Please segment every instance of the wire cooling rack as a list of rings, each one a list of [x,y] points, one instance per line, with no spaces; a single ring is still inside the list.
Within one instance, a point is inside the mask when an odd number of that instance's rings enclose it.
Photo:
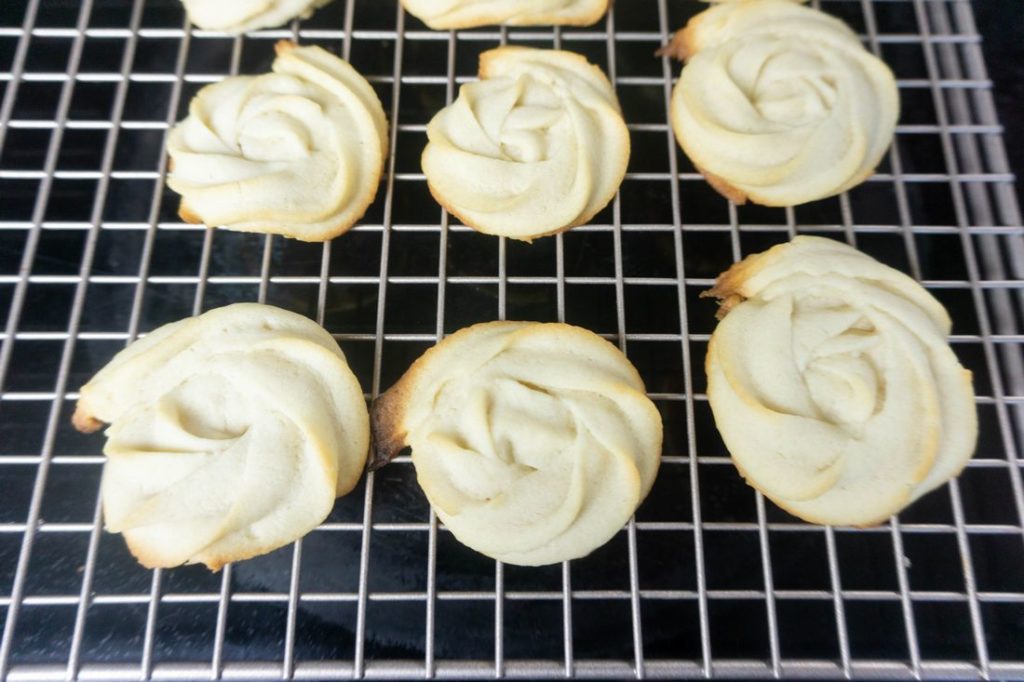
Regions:
[[[904,108],[895,146],[877,175],[844,196],[788,210],[732,205],[711,191],[677,148],[665,120],[676,65],[652,54],[702,3],[676,0],[620,0],[607,20],[593,28],[430,31],[386,0],[337,0],[303,22],[238,38],[189,28],[177,0],[5,0],[0,7],[0,317],[4,321],[0,376],[0,679],[342,678],[355,677],[693,677],[1024,677],[1024,499],[1022,493],[1024,254],[1021,220],[969,3],[943,0],[824,0],[819,6],[847,20],[896,71]],[[407,457],[365,479],[320,528],[295,545],[212,574],[200,566],[149,572],[135,565],[119,537],[102,533],[97,495],[103,439],[78,435],[68,426],[77,388],[127,342],[165,322],[239,299],[264,301],[306,313],[334,332],[371,398],[439,336],[476,321],[505,317],[576,322],[616,340],[640,370],[666,422],[665,456],[656,486],[629,526],[595,555],[569,564],[531,570],[497,564],[461,547],[430,513]],[[732,261],[799,232],[841,238],[920,279],[954,314],[954,348],[976,379],[982,439],[965,474],[881,527],[864,530],[814,527],[787,516],[742,483],[713,427],[701,369],[715,306],[696,297]],[[388,172],[377,201],[358,227],[332,243],[311,245],[278,238],[210,231],[181,223],[165,183],[164,135],[199,87],[229,74],[267,71],[275,39],[317,43],[349,59],[376,86],[392,124]],[[567,48],[603,66],[617,87],[634,140],[631,167],[619,195],[591,224],[529,246],[478,234],[452,221],[430,198],[418,165],[427,120],[475,75],[477,54],[502,42]]]

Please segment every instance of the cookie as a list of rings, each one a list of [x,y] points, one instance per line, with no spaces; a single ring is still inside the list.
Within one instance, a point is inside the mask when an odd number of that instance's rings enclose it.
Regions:
[[[743,0],[715,5],[695,16],[665,50],[686,62],[671,98],[670,117],[677,141],[695,166],[721,194],[738,203],[748,201],[769,206],[794,206],[844,192],[870,177],[891,143],[899,113],[899,97],[893,73],[883,62],[865,50],[856,34],[840,20],[790,0]]]
[[[387,153],[387,122],[380,102],[370,84],[346,62],[316,46],[299,47],[289,41],[280,41],[272,73],[259,76],[234,76],[202,88],[189,104],[189,116],[173,128],[166,142],[172,165],[167,184],[182,196],[179,213],[184,220],[231,230],[279,234],[305,241],[326,241],[348,230],[365,212],[376,195]]]
[[[362,390],[331,334],[305,317],[267,305],[245,303],[231,305],[161,327],[128,346],[82,388],[72,422],[80,431],[94,431],[108,423],[101,491],[105,529],[123,535],[132,554],[146,567],[168,567],[200,562],[215,570],[227,563],[270,552],[305,535],[327,517],[337,497],[350,491],[361,477],[369,446],[369,419]]]
[[[427,126],[428,143],[421,160],[430,191],[437,201],[466,224],[481,232],[527,241],[586,223],[613,199],[625,175],[630,153],[630,139],[613,87],[600,69],[573,52],[504,46],[481,54],[479,81],[461,86],[457,100],[437,114]]]
[[[622,529],[651,488],[661,460],[662,422],[635,368],[615,346],[587,330],[560,323],[490,322],[460,330],[426,352],[373,406],[374,466],[381,466],[405,446],[411,446],[417,480],[441,521],[461,542],[490,557],[515,565],[543,565],[581,557],[602,545]]]
[[[838,241],[814,237],[801,237],[747,258],[720,275],[710,294],[722,300],[722,319],[712,335],[707,356],[708,396],[715,421],[735,464],[748,483],[793,514],[813,523],[860,526],[876,525],[958,474],[973,454],[978,430],[971,373],[963,368],[949,345],[951,321],[943,305],[911,278]]]

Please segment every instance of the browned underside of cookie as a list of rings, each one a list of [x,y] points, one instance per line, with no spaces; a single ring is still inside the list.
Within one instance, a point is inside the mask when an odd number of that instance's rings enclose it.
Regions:
[[[72,423],[76,430],[83,433],[92,433],[98,431],[106,424],[93,416],[79,403],[78,403],[71,419]]]
[[[745,300],[745,296],[741,292],[748,277],[749,270],[753,267],[762,254],[754,254],[734,263],[717,277],[714,285],[709,289],[701,293],[700,297],[710,297],[718,299],[719,307],[715,317],[721,320],[737,305]],[[709,177],[709,183],[718,189],[713,180]]]
[[[704,177],[709,184],[721,195],[738,205],[745,204],[749,197],[744,192],[721,177],[710,172],[705,169],[698,167],[697,169]]]
[[[148,569],[165,568],[174,568],[184,565],[202,563],[213,573],[217,573],[227,564],[246,560],[269,553],[284,545],[260,545],[249,550],[231,555],[225,554],[207,557],[203,561],[179,562],[175,563],[169,562],[149,551],[144,547],[135,542],[129,537],[130,531],[122,534],[129,551],[139,564]]]
[[[753,264],[753,259],[760,254],[755,254],[735,263],[717,277],[714,285],[699,295],[703,298],[718,298],[719,307],[715,317],[719,320],[723,319],[735,306],[744,301],[745,297],[740,292],[747,279],[747,272]]]
[[[312,235],[300,235],[283,231],[247,230],[251,233],[262,234],[274,234],[307,242],[322,242],[331,240],[347,232],[360,221],[375,199],[378,185],[383,174],[379,171],[377,184],[375,184],[373,194],[369,193],[361,211],[356,213],[352,221],[337,228],[323,231]],[[184,222],[191,224],[202,224],[212,229],[216,225],[211,225],[189,207],[184,197],[179,202],[178,215]]]
[[[379,184],[381,175],[378,180],[374,193],[368,195],[361,212],[356,213],[353,220],[336,228],[322,231],[311,235],[302,235],[283,231],[255,230],[246,230],[247,232],[257,234],[273,234],[307,242],[322,242],[331,240],[347,232],[360,221],[376,197],[376,189]],[[183,221],[190,224],[202,224],[212,229],[217,226],[208,223],[187,205],[186,201],[183,197],[179,205],[178,214]]]
[[[686,61],[697,52],[694,37],[696,28],[702,19],[702,13],[691,18],[685,26],[673,33],[669,43],[656,51],[656,56],[667,56],[682,62]]]
[[[776,505],[786,512],[809,523],[821,525],[831,525],[828,520],[823,519],[799,512],[794,505],[787,500],[768,495],[765,495]],[[876,527],[887,521],[891,515],[887,514],[882,517],[859,523],[842,525],[860,529]],[[763,490],[754,483],[736,459],[731,457],[731,461],[746,484],[755,490],[764,494]]]
[[[380,395],[373,401],[370,412],[371,420],[372,447],[367,470],[374,471],[388,464],[406,445],[407,434],[401,426],[406,405],[408,401],[407,378],[411,369],[392,387]]]
[[[568,18],[562,18],[555,22],[553,17],[549,16],[545,17],[541,17],[542,21],[539,21],[531,25],[540,25],[551,24],[569,26],[591,26],[595,24],[609,12],[612,11],[614,2],[610,1],[603,6],[599,8],[592,14]]]
[[[669,43],[655,52],[656,56],[666,56],[684,62],[694,55],[697,50],[695,38],[695,33],[699,24],[702,20],[703,12],[690,19],[684,28],[680,29],[673,34]],[[752,199],[744,191],[733,185],[723,178],[698,165],[697,170],[703,175],[708,183],[720,194],[735,203],[741,205]],[[677,139],[685,151],[685,146],[677,134]],[[692,161],[692,156],[688,154]]]
[[[585,224],[611,202],[615,195],[613,194],[601,208],[588,214],[584,214],[568,224],[549,231],[520,236],[516,235],[506,235],[489,232],[483,227],[463,214],[447,200],[443,196],[428,180],[427,184],[429,192],[438,204],[465,225],[483,234],[488,234],[494,236],[503,236],[509,239],[530,243],[535,239],[555,235]]]
[[[540,16],[537,21],[528,24],[517,24],[516,27],[553,25],[568,26],[592,26],[613,9],[614,2],[611,0],[592,14],[577,17],[561,18],[556,21],[554,16]],[[455,22],[448,24],[431,26],[437,30],[456,30],[473,28],[492,25],[504,25],[503,22],[493,18],[486,20],[468,20]]]
[[[192,211],[187,205],[183,198],[179,204],[178,214],[181,219],[190,224],[204,224],[204,222],[200,216]]]
[[[659,57],[666,56],[679,61],[685,61],[690,55],[688,42],[685,33],[685,29],[681,29],[673,33],[669,43],[663,46],[655,51],[655,56]]]
[[[284,39],[278,41],[274,44],[274,48],[276,56],[281,56],[298,47],[297,43],[293,41]]]

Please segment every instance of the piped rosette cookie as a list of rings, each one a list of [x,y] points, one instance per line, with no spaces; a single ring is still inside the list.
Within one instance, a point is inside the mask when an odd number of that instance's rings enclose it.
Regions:
[[[711,337],[707,356],[708,396],[717,426],[736,465],[748,483],[793,514],[814,523],[863,526],[877,524],[960,473],[974,451],[978,430],[971,373],[962,367],[948,342],[952,324],[944,307],[916,281],[845,244],[817,237],[800,237],[739,262],[720,276],[710,294],[721,299],[721,320]]]
[[[348,230],[364,213],[376,195],[388,147],[386,117],[371,85],[348,63],[315,46],[299,47],[289,41],[280,41],[272,73],[256,76],[233,76],[202,88],[189,104],[189,116],[171,129],[166,146],[172,162],[167,184],[182,196],[179,213],[185,221],[232,230],[279,234],[305,241],[326,241]]]
[[[458,98],[430,121],[427,131],[429,141],[420,160],[432,195],[448,210],[477,231],[528,241],[586,223],[613,199],[625,175],[630,153],[630,139],[613,87],[600,69],[572,52],[504,46],[484,53],[480,60],[480,80],[461,86]]]
[[[515,565],[543,565],[581,557],[602,545],[622,529],[651,488],[660,462],[662,427],[659,412],[647,396],[637,371],[616,347],[589,331],[560,323],[490,322],[460,330],[426,352],[373,406],[375,466],[382,466],[404,447],[410,445],[418,482],[439,518],[461,542],[490,557]]]
[[[677,32],[666,51],[686,62],[671,97],[670,116],[675,135],[686,155],[720,193],[739,203],[748,201],[769,206],[792,206],[838,194],[859,184],[872,174],[891,143],[899,113],[899,98],[894,76],[884,63],[865,49],[856,34],[840,19],[790,0],[741,0],[714,5],[691,19],[684,29]]]
[[[337,497],[351,491],[363,472],[369,445],[369,419],[362,391],[336,342],[323,328],[305,317],[271,306],[243,302],[160,327],[122,350],[82,388],[72,422],[81,431],[92,432],[107,424],[101,494],[105,529],[123,535],[133,555],[146,567],[168,567],[200,562],[216,570],[226,563],[266,553],[304,536],[327,517]]]

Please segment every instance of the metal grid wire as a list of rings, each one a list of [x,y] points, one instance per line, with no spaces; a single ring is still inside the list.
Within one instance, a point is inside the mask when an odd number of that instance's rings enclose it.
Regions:
[[[0,679],[463,677],[791,676],[1024,677],[1024,502],[1019,445],[1024,428],[1024,250],[1021,221],[970,5],[962,0],[823,0],[818,6],[847,20],[897,72],[904,110],[893,150],[878,174],[846,195],[790,210],[738,207],[713,193],[680,152],[665,121],[677,65],[651,55],[702,3],[677,0],[620,0],[604,23],[583,30],[542,28],[432,32],[385,0],[337,0],[306,21],[237,38],[190,28],[176,0],[4,0],[0,12],[0,315],[4,321],[0,369]],[[78,386],[126,343],[165,322],[240,299],[265,301],[313,316],[335,334],[371,398],[438,337],[473,322],[497,318],[563,320],[584,325],[617,342],[637,365],[667,423],[663,467],[651,495],[624,531],[590,558],[533,570],[495,564],[458,545],[428,510],[407,457],[367,478],[317,530],[288,548],[211,574],[201,567],[148,571],[136,566],[118,537],[102,533],[98,500],[101,438],[77,435],[68,424]],[[701,367],[715,307],[696,297],[728,263],[799,233],[820,233],[847,241],[920,279],[954,314],[954,350],[975,374],[981,430],[978,453],[962,476],[880,527],[862,530],[808,526],[774,508],[739,479],[712,425]],[[321,44],[351,61],[376,86],[392,124],[389,165],[378,200],[353,232],[322,246],[181,224],[165,182],[164,135],[199,87],[229,74],[266,71],[276,38]],[[529,246],[477,234],[451,220],[429,197],[417,162],[427,120],[475,75],[477,54],[504,42],[579,50],[604,68],[617,87],[633,137],[633,160],[619,195],[591,224]]]

